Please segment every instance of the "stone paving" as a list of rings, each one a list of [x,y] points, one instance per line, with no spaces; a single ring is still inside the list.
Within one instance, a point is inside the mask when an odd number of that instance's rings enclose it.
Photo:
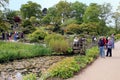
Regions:
[[[40,57],[29,59],[17,60],[12,62],[0,64],[0,80],[16,80],[15,77],[16,79],[16,74],[21,73],[19,74],[23,75],[31,73],[34,73],[38,76],[36,77],[40,77],[41,73],[45,71],[47,70],[45,69],[48,69],[51,64],[52,66],[52,64],[57,62],[63,59],[65,57],[61,56],[53,56],[47,57],[49,56],[45,57]]]

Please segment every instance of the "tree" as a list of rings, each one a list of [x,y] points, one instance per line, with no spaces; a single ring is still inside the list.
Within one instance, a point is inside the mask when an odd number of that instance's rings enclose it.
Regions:
[[[17,17],[16,11],[14,11],[7,9],[9,10],[5,10],[4,15],[4,19],[9,22],[9,23],[14,24],[14,20],[16,15]]]
[[[31,1],[28,1],[27,4],[23,4],[20,9],[22,16],[24,19],[28,19],[33,16],[39,19],[41,15],[41,5],[38,4]]]
[[[8,5],[9,1],[9,0],[0,0],[0,7],[5,7],[7,3]]]
[[[58,16],[61,22],[62,23],[69,18],[70,12],[71,12],[70,3],[69,3],[66,1],[60,1],[59,3],[55,5],[55,7],[57,11],[57,18]]]
[[[72,8],[71,13],[71,17],[74,18],[75,16],[75,19],[79,22],[77,23],[82,23],[83,21],[82,17],[83,19],[83,15],[87,7],[86,5],[77,1],[71,4],[71,10]]]
[[[99,22],[100,21],[99,16],[101,12],[100,13],[101,9],[100,11],[100,5],[99,5],[95,3],[91,3],[87,8],[83,16],[83,20],[85,23],[92,22]]]
[[[115,29],[117,33],[120,29],[120,3],[117,9],[115,13],[114,11],[112,18],[113,17],[115,24]]]
[[[102,20],[104,25],[109,24],[111,16],[112,16],[112,11],[111,13],[112,7],[110,3],[103,3],[105,4],[101,5],[101,12],[100,16],[99,16],[101,20]]]
[[[92,33],[96,34],[100,33],[98,32],[99,24],[100,23],[94,22],[89,22],[87,23],[82,23],[80,26],[81,31],[84,33],[87,33],[85,32],[92,34]]]

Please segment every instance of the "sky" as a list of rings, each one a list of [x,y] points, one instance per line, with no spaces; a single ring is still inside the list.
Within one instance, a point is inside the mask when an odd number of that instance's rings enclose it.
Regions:
[[[29,1],[36,2],[36,3],[41,5],[42,8],[47,8],[51,7],[56,4],[60,1],[62,0],[9,0],[9,3],[8,8],[11,10],[19,10],[22,4],[25,4]],[[119,4],[120,0],[65,0],[68,2],[73,2],[78,1],[84,3],[88,5],[91,3],[99,3],[97,4],[109,3],[113,6],[113,10],[112,8],[113,12],[117,9],[117,8]]]

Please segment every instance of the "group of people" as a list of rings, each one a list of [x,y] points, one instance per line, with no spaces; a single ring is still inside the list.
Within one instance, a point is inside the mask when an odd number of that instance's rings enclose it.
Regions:
[[[114,47],[114,42],[115,38],[114,40],[114,34],[110,35],[112,36],[105,38],[107,37],[100,37],[98,41],[98,43],[100,54],[101,57],[105,58],[105,55],[107,57],[109,57],[107,56],[112,57],[112,50]],[[105,49],[107,49],[106,53],[105,54]]]
[[[11,33],[13,32],[2,32],[2,40],[5,40],[10,41],[12,40],[16,41],[20,38],[24,38],[24,36],[23,32],[19,33],[15,31],[16,32]]]

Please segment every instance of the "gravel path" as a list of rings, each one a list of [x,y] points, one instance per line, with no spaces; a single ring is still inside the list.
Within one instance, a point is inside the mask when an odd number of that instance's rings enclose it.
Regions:
[[[119,41],[115,43],[115,49],[113,49],[112,53],[113,51],[113,55],[112,57],[100,58],[100,57],[91,65],[85,69],[78,75],[77,75],[72,78],[66,80],[120,80],[120,41]]]

